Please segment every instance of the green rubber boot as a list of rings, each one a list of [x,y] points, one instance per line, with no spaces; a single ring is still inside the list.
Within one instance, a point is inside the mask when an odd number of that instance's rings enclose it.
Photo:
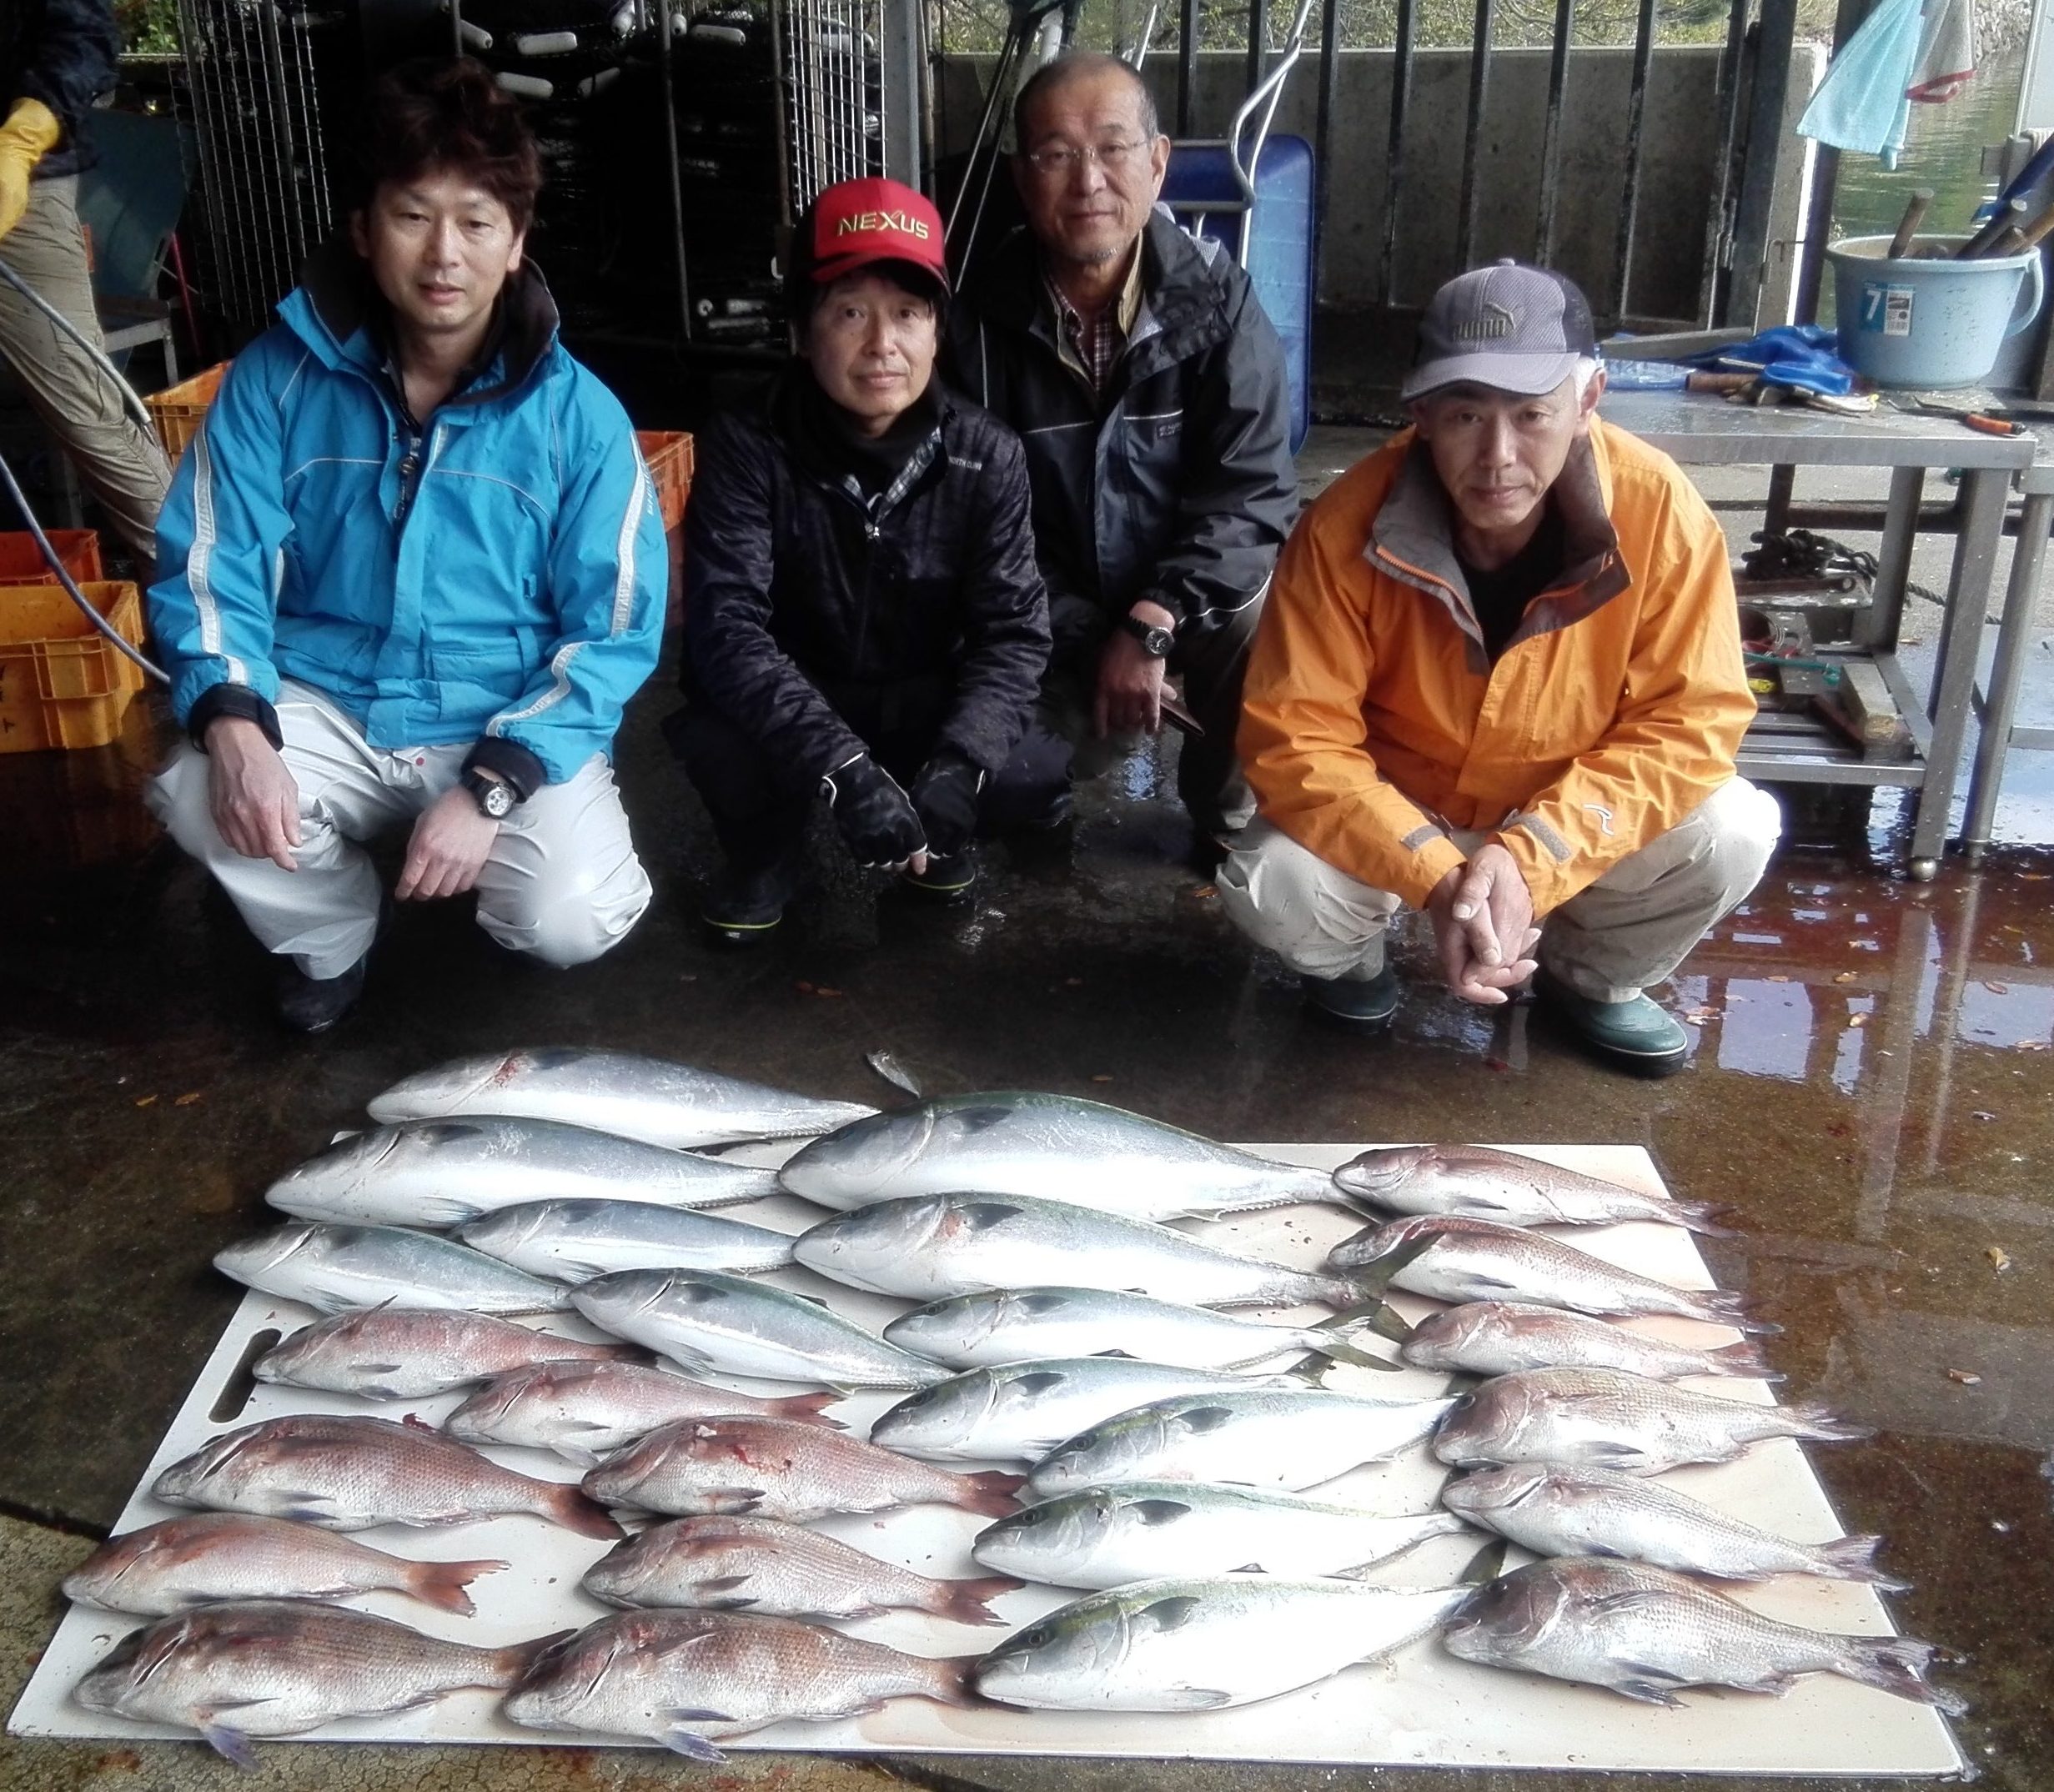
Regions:
[[[1683,1025],[1644,994],[1618,1002],[1600,1001],[1580,994],[1543,971],[1534,980],[1534,992],[1556,1020],[1592,1055],[1616,1068],[1652,1079],[1673,1074],[1687,1062],[1689,1036]]]

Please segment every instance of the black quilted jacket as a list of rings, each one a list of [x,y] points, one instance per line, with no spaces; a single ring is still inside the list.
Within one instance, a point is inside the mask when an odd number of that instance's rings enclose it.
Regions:
[[[93,163],[87,119],[95,98],[115,87],[120,40],[110,0],[0,0],[0,112],[10,111],[21,98],[35,98],[50,108],[63,126],[63,137],[37,166],[38,178],[75,173]]]

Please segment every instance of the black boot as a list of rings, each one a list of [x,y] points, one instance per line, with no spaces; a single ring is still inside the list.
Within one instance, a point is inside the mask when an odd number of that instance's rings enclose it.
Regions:
[[[765,943],[781,922],[785,909],[801,886],[805,863],[802,846],[796,845],[769,861],[749,864],[730,860],[713,882],[702,903],[701,919],[709,933],[720,943],[742,947]]]
[[[324,1032],[334,1026],[356,1006],[365,987],[369,954],[368,951],[355,963],[335,977],[319,980],[308,976],[289,956],[278,961],[275,989],[276,1011],[280,1022],[291,1032],[309,1035]]]
[[[974,888],[979,875],[973,850],[967,846],[962,852],[947,856],[929,855],[925,870],[917,874],[909,867],[901,874],[904,887],[931,901],[952,903],[967,900]]]

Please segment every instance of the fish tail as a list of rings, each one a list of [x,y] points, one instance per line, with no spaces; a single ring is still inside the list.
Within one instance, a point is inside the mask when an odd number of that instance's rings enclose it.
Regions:
[[[1820,1441],[1859,1441],[1876,1436],[1875,1428],[1842,1419],[1824,1405],[1810,1402],[1799,1402],[1775,1410],[1790,1427],[1789,1434]]]
[[[772,1416],[798,1421],[818,1420],[821,1424],[832,1428],[846,1428],[840,1420],[821,1417],[824,1408],[839,1401],[843,1397],[832,1390],[797,1394],[773,1399],[769,1404],[768,1410]]]
[[[1844,1536],[1816,1546],[1814,1554],[1835,1578],[1868,1584],[1886,1591],[1901,1592],[1909,1590],[1910,1584],[1887,1574],[1873,1560],[1884,1539],[1877,1534]]]
[[[975,1688],[972,1674],[983,1659],[980,1654],[960,1657],[926,1659],[920,1664],[927,1672],[927,1684],[922,1688],[922,1694],[937,1702],[953,1706],[972,1707],[985,1703]]]
[[[1747,1339],[1714,1348],[1705,1353],[1714,1374],[1779,1382],[1785,1378],[1770,1368],[1759,1341]]]
[[[510,1689],[524,1679],[541,1658],[580,1634],[573,1628],[494,1649],[479,1651],[487,1659],[475,1685],[494,1689]]]
[[[542,1501],[542,1514],[554,1523],[579,1534],[610,1542],[620,1541],[625,1533],[613,1517],[575,1483],[549,1483],[550,1490]]]
[[[1780,1335],[1783,1328],[1778,1324],[1753,1318],[1747,1310],[1745,1296],[1730,1291],[1710,1290],[1700,1292],[1693,1291],[1687,1298],[1701,1309],[1695,1317],[1730,1326],[1744,1333],[1764,1336]]]
[[[961,1624],[987,1626],[1002,1624],[1009,1621],[992,1611],[986,1602],[1000,1595],[1021,1589],[1026,1584],[1010,1576],[993,1576],[937,1582],[935,1599],[927,1608],[933,1614]]]
[[[1967,1703],[1955,1693],[1931,1685],[1925,1678],[1935,1653],[1932,1645],[1906,1637],[1869,1638],[1843,1637],[1843,1653],[1836,1667],[1846,1678],[1958,1717],[1968,1709]]]
[[[1731,1208],[1722,1204],[1704,1202],[1675,1200],[1670,1203],[1680,1223],[1688,1230],[1706,1236],[1725,1237],[1737,1235],[1734,1228],[1720,1222],[1719,1217],[1730,1213]]]
[[[407,1590],[414,1597],[436,1608],[465,1616],[475,1615],[475,1607],[466,1589],[473,1579],[510,1568],[508,1561],[492,1559],[424,1561],[409,1564]]]
[[[1008,1515],[1019,1508],[1020,1503],[1015,1496],[1026,1482],[1026,1477],[998,1471],[985,1471],[956,1477],[962,1491],[955,1503],[968,1510],[996,1518]]]

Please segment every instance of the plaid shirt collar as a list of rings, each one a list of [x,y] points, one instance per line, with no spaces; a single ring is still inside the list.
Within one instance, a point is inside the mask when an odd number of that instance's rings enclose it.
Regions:
[[[1049,298],[1064,359],[1087,379],[1094,394],[1102,390],[1119,359],[1139,314],[1143,297],[1143,259],[1138,240],[1131,253],[1127,274],[1117,302],[1102,308],[1095,319],[1087,322],[1044,270],[1044,286]]]

